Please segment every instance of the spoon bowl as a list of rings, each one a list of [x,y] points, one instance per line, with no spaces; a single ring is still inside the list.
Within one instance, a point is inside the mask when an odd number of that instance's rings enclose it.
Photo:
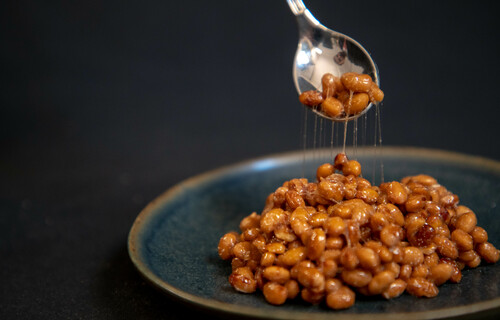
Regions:
[[[298,47],[295,56],[293,68],[293,79],[297,90],[299,94],[305,91],[312,90],[317,90],[321,91],[321,78],[326,73],[330,73],[338,77],[347,72],[355,72],[370,75],[375,83],[379,86],[379,81],[378,70],[375,63],[368,52],[355,40],[341,33],[329,29],[321,24],[311,13],[305,6],[302,0],[287,0],[291,10],[296,17],[299,31],[299,38]],[[366,113],[374,104],[370,103],[362,112],[349,116],[338,118],[332,118],[313,107],[313,111],[320,116],[333,121],[342,122],[352,120]]]

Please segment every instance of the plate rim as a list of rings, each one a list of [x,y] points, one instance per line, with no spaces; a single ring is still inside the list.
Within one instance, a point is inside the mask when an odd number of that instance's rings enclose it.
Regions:
[[[244,169],[251,165],[256,165],[264,161],[272,161],[281,165],[291,162],[295,162],[297,158],[321,150],[332,152],[330,148],[311,150],[296,150],[277,153],[262,156],[213,169],[182,180],[161,193],[143,208],[134,221],[128,235],[127,242],[128,254],[134,266],[142,277],[154,287],[164,293],[177,300],[209,311],[256,318],[289,319],[329,319],[334,315],[338,320],[349,319],[368,319],[372,320],[391,319],[400,319],[404,317],[408,319],[440,319],[476,313],[500,308],[500,296],[494,299],[457,307],[452,307],[428,311],[419,311],[392,313],[351,313],[347,314],[329,313],[313,313],[301,311],[259,309],[259,308],[229,303],[197,296],[179,289],[165,281],[153,273],[141,259],[139,244],[140,235],[145,231],[145,227],[155,216],[155,209],[177,194],[204,181],[209,181],[214,178],[235,171]],[[407,146],[386,146],[382,147],[357,147],[356,156],[378,153],[377,156],[389,156],[403,153],[414,158],[423,158],[450,161],[454,163],[467,163],[467,166],[477,167],[500,174],[500,161],[480,156],[439,149],[426,148]],[[352,148],[346,148],[347,153],[352,155]]]

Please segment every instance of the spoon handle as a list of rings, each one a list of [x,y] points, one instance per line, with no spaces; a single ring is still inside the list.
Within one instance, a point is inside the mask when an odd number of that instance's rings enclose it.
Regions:
[[[287,4],[288,3],[291,10],[297,18],[299,26],[299,33],[306,31],[308,31],[311,26],[322,28],[325,28],[311,13],[304,4],[302,0],[287,0]]]
[[[303,14],[306,9],[307,9],[304,4],[302,0],[287,0],[287,2],[291,10],[296,16],[299,15]]]

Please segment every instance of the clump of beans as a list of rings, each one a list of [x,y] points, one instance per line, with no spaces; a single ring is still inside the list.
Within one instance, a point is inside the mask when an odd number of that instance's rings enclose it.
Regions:
[[[313,90],[305,91],[299,95],[300,102],[306,106],[314,108],[332,118],[340,118],[355,115],[360,113],[367,108],[370,102],[374,103],[382,101],[384,97],[384,93],[372,79],[369,75],[352,72],[348,72],[343,74],[340,78],[328,73],[324,74],[322,78],[322,91]]]
[[[381,296],[386,299],[396,298],[405,292],[418,297],[435,297],[439,291],[438,287],[446,282],[460,283],[463,268],[474,268],[483,263],[494,263],[499,260],[500,252],[488,239],[488,233],[477,224],[477,217],[471,209],[459,204],[459,198],[437,182],[435,178],[422,174],[375,186],[361,176],[361,165],[355,160],[350,160],[342,153],[336,156],[333,164],[325,163],[317,168],[317,181],[311,183],[306,179],[294,179],[287,181],[268,196],[262,214],[253,213],[241,220],[239,232],[228,232],[219,240],[218,253],[222,259],[231,261],[232,271],[228,281],[236,291],[247,293],[261,290],[267,302],[274,305],[280,305],[299,296],[311,304],[325,303],[332,309],[350,308],[355,302],[356,294]]]

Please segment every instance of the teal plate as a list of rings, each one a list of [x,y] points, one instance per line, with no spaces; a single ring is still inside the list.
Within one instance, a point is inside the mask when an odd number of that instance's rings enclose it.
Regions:
[[[405,293],[396,299],[386,300],[380,297],[364,297],[358,294],[355,305],[348,310],[336,311],[327,308],[324,304],[310,305],[297,299],[280,306],[273,306],[265,302],[262,293],[246,294],[238,293],[228,284],[228,277],[231,271],[230,263],[218,258],[217,247],[220,237],[228,231],[237,230],[241,219],[254,211],[261,212],[267,196],[285,181],[297,177],[313,177],[317,166],[332,159],[332,151],[317,150],[286,153],[253,160],[222,168],[188,179],[168,190],[153,201],[139,214],[130,231],[128,242],[129,255],[136,268],[150,283],[172,297],[209,311],[214,311],[226,316],[243,316],[255,318],[288,319],[405,319],[467,318],[498,315],[500,310],[500,264],[483,264],[475,269],[464,269],[462,280],[459,284],[446,283],[440,287],[439,295],[433,299],[417,298]],[[478,224],[487,230],[490,240],[496,247],[500,247],[500,186],[500,162],[478,157],[436,150],[400,147],[385,147],[381,149],[365,148],[348,150],[347,154],[356,159],[362,164],[364,177],[370,180],[379,177],[382,163],[385,181],[398,180],[405,176],[423,173],[434,176],[440,183],[459,196],[460,203],[473,209],[478,217]]]

